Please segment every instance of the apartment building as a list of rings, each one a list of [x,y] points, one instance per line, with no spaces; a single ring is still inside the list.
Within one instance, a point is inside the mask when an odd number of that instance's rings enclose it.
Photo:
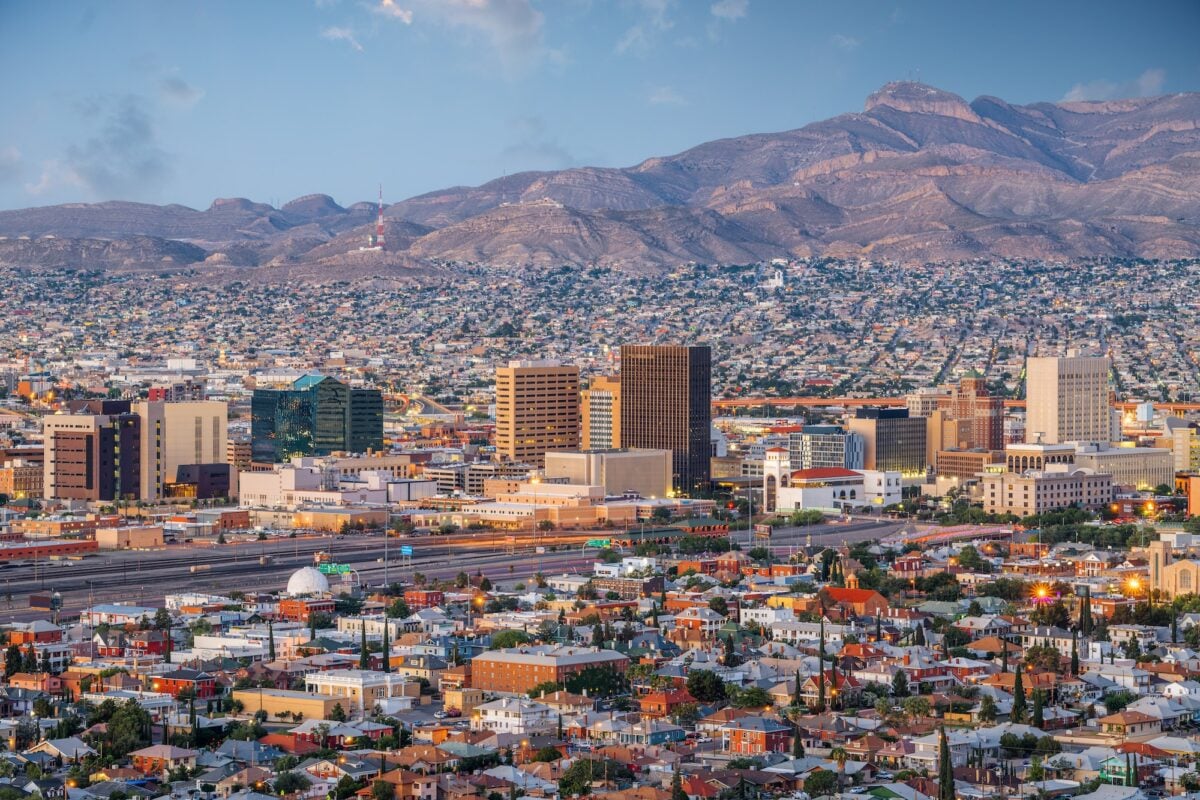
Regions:
[[[593,378],[588,388],[581,392],[581,448],[586,450],[613,449],[621,447],[620,411],[621,407],[621,386],[619,376],[598,376]]]
[[[471,687],[487,691],[508,694],[523,694],[536,685],[549,681],[564,683],[567,678],[590,667],[607,667],[624,673],[630,663],[627,657],[615,651],[584,647],[537,646],[485,652],[472,659]]]
[[[577,449],[579,445],[580,413],[579,370],[577,366],[561,364],[556,361],[514,361],[496,370],[496,454],[508,461],[525,462],[541,466],[548,451]]]

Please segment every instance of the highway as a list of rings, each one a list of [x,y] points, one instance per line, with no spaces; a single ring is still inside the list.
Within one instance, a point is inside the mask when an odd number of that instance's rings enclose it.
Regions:
[[[505,532],[484,531],[386,540],[380,535],[315,536],[231,542],[225,545],[174,545],[160,550],[103,553],[77,560],[57,560],[0,568],[4,596],[0,606],[0,621],[25,621],[47,617],[47,612],[28,609],[28,594],[41,591],[58,591],[63,597],[63,615],[74,615],[91,603],[120,602],[160,606],[165,594],[186,591],[223,594],[233,591],[282,591],[290,574],[301,567],[312,565],[315,551],[329,551],[334,561],[351,565],[365,585],[377,586],[397,581],[411,584],[414,571],[436,579],[453,578],[457,573],[481,571],[499,586],[527,580],[540,570],[543,574],[590,573],[596,552],[582,547],[585,539],[615,537],[620,531],[557,531],[538,535],[535,541],[547,551],[537,554],[533,534],[518,535],[511,545]],[[775,529],[770,543],[753,541],[747,531],[734,531],[734,538],[745,548],[768,543],[778,556],[785,557],[812,538],[812,543],[834,545],[879,539],[904,527],[904,523],[855,520],[849,523]],[[399,556],[402,544],[414,548],[411,560]],[[338,576],[329,576],[334,593],[340,589]],[[263,556],[270,556],[268,565],[259,563]],[[382,563],[386,547],[388,564]]]

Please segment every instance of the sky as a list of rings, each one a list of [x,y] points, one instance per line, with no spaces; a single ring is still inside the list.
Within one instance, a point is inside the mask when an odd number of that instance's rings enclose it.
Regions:
[[[864,98],[890,80],[917,79],[970,99],[989,94],[1014,102],[1106,99],[1200,90],[1200,1],[1048,2],[725,0],[103,0],[0,0],[0,209],[118,199],[206,208],[216,197],[243,197],[278,205],[305,194],[325,192],[344,205],[374,198],[381,182],[388,202],[453,185],[476,184],[513,172],[583,166],[627,166],[721,137],[793,128],[863,107]]]

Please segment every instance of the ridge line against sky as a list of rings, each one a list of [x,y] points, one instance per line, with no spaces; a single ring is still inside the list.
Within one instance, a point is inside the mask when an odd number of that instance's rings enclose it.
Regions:
[[[0,124],[0,208],[120,199],[205,207],[216,197],[243,196],[277,205],[314,191],[328,193],[343,205],[371,198],[380,180],[390,202],[452,185],[475,184],[518,171],[584,166],[627,166],[718,138],[789,129],[862,108],[866,96],[890,80],[918,79],[971,99],[987,93],[1013,103],[1121,98],[1200,90],[1199,3],[1180,0],[1140,3],[1016,2],[999,9],[948,2],[796,3],[764,0],[327,0],[250,4],[231,2],[168,4],[116,0],[70,4],[11,3],[0,6],[0,90],[7,102]]]

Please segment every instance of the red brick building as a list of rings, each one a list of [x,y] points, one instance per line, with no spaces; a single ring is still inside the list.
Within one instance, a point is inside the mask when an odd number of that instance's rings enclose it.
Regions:
[[[279,615],[284,619],[291,621],[308,622],[312,613],[319,613],[332,615],[335,610],[335,602],[331,599],[295,598],[284,598],[279,603]]]
[[[405,591],[404,598],[406,603],[412,611],[416,611],[441,606],[444,602],[444,592],[433,590],[414,590]]]
[[[781,721],[759,716],[746,716],[728,723],[720,728],[723,748],[727,752],[740,755],[759,755],[771,752],[790,752],[792,733],[792,729]]]
[[[180,669],[152,677],[151,686],[152,691],[169,693],[174,697],[179,697],[180,693],[190,689],[198,700],[212,699],[217,694],[215,677],[209,673],[188,669]]]
[[[585,647],[526,647],[486,652],[474,657],[471,662],[472,669],[471,682],[473,688],[502,693],[523,694],[540,683],[553,682],[564,684],[568,678],[590,667],[607,667],[623,674],[629,666],[629,659],[616,651]]]

